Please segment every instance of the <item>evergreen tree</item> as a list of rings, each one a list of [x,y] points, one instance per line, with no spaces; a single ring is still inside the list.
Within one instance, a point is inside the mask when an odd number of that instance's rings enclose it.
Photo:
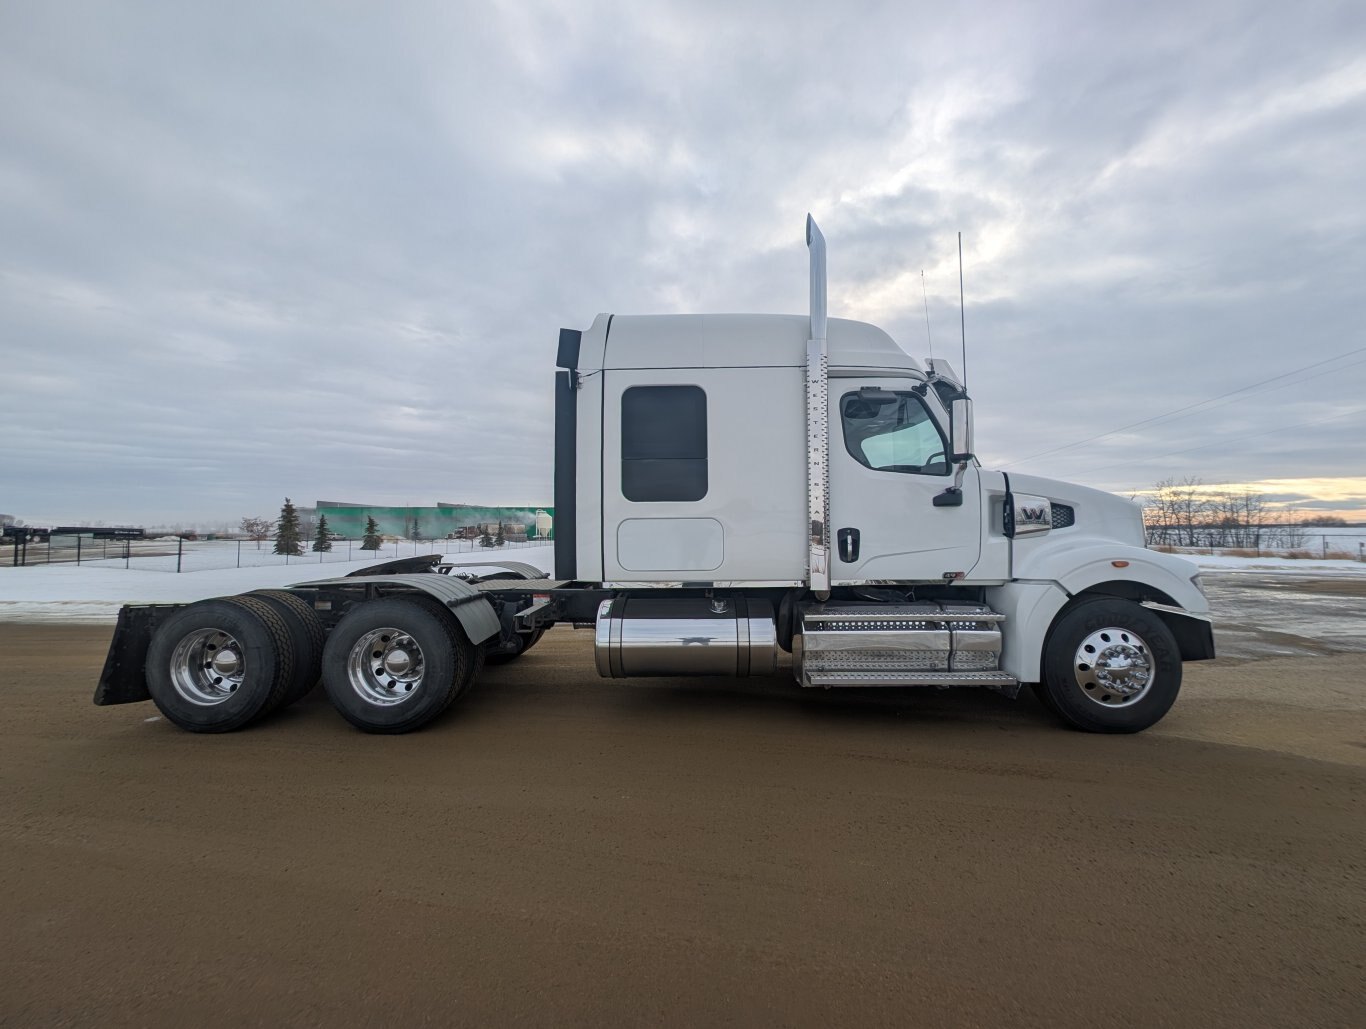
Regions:
[[[276,539],[273,552],[277,554],[290,555],[302,555],[302,543],[300,537],[300,527],[298,514],[291,500],[287,497],[281,510],[276,527]]]
[[[315,538],[312,547],[313,552],[330,552],[332,549],[332,543],[330,539],[325,514],[320,514]]]
[[[479,539],[479,543],[481,547],[490,548],[496,545],[495,540],[488,530],[487,523],[482,528],[482,533]]]
[[[500,521],[498,524],[498,530],[497,535],[494,541],[494,545],[500,547],[505,545],[506,539],[504,524]]]
[[[382,543],[377,524],[373,517],[368,517],[365,532],[360,549],[364,551],[378,551]]]
[[[410,535],[410,539],[416,541],[421,539],[420,519],[416,516],[414,516]]]

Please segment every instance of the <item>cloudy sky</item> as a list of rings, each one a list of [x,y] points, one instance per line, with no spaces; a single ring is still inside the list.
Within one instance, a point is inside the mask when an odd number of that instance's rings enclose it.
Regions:
[[[914,355],[927,350],[923,270],[934,352],[957,357],[957,231],[964,233],[969,373],[984,463],[1128,491],[1170,476],[1248,484],[1311,509],[1366,509],[1366,9],[1359,3],[911,4],[689,2],[81,4],[0,2],[0,512],[43,521],[230,522],[295,501],[546,503],[550,498],[551,384],[557,328],[586,327],[597,312],[806,311],[805,212],[814,212],[830,244],[830,313],[881,323]]]

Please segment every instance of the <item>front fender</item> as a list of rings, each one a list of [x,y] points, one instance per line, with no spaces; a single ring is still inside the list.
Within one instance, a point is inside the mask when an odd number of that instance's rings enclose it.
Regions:
[[[1139,599],[1171,605],[1196,615],[1207,615],[1209,611],[1208,599],[1194,581],[1199,571],[1194,563],[1178,557],[1138,548],[1112,546],[1099,549],[1099,553],[1088,554],[1081,552],[1074,554],[1075,566],[1057,580],[1060,586],[1074,596],[1102,584],[1132,583]]]
[[[1198,615],[1209,614],[1208,601],[1194,580],[1199,570],[1194,563],[1180,557],[1108,541],[1045,541],[1014,567],[1014,579],[1055,583],[1073,597],[1102,584],[1119,583],[1128,584],[1131,598],[1170,605]],[[1106,590],[1121,595],[1119,590]]]
[[[1173,629],[1186,661],[1213,657],[1213,642],[1209,627],[1207,599],[1193,581],[1199,570],[1192,562],[1174,556],[1109,541],[1040,541],[1034,542],[1027,559],[1016,563],[1014,581],[986,591],[988,604],[1007,616],[1003,628],[1002,668],[1024,682],[1039,681],[1044,640],[1057,616],[1081,595],[1118,596],[1149,605]]]

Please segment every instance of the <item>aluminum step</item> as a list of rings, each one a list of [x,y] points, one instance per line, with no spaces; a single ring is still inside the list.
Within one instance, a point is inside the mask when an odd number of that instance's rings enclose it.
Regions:
[[[1018,685],[1014,676],[999,671],[979,672],[908,672],[868,670],[846,672],[823,672],[806,674],[806,684],[815,687],[895,687],[899,686],[912,687],[923,686],[952,687],[959,686],[1012,687]]]

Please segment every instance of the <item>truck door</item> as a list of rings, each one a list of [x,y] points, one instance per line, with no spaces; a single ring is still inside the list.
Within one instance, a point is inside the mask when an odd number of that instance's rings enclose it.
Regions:
[[[946,426],[937,421],[943,412],[934,399],[921,395],[923,384],[907,378],[830,378],[829,383],[829,447],[832,582],[844,584],[873,581],[932,581],[969,576],[980,557],[982,511],[977,467],[969,465],[961,484],[961,506],[935,506],[934,500],[954,484],[954,468],[950,465]]]

